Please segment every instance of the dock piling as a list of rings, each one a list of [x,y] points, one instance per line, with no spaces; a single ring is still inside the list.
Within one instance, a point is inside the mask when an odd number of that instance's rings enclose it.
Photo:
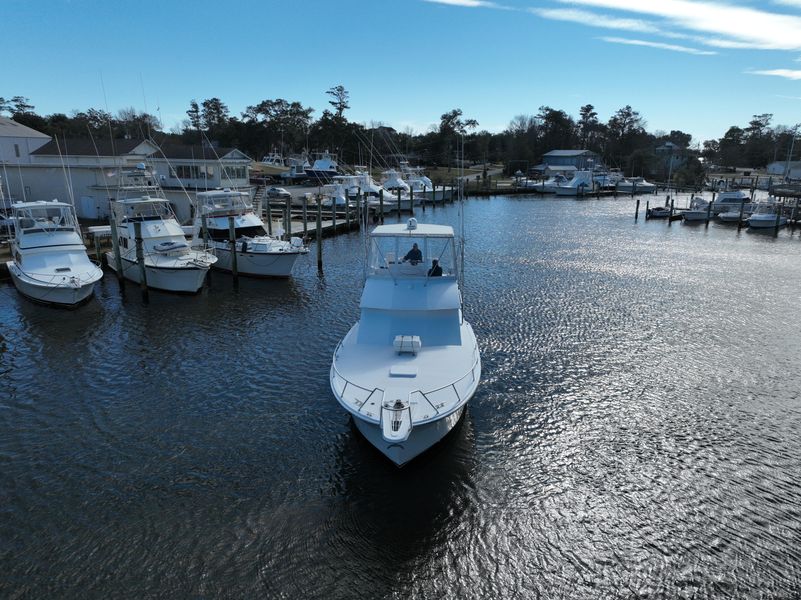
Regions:
[[[638,197],[636,201],[635,214],[635,222],[639,221],[638,220],[639,211],[640,207],[640,200]]]
[[[316,221],[316,233],[317,255],[317,260],[318,272],[322,275],[323,269],[322,246],[322,205],[318,198]]]
[[[304,193],[303,198],[302,208],[303,222],[303,237],[305,241],[308,235],[308,217],[307,213],[308,207],[308,195]]]
[[[112,242],[116,273],[118,280],[122,288],[124,285],[124,279],[122,266],[121,253],[119,245],[119,241],[115,219],[114,221],[113,215],[110,219]]]
[[[233,215],[228,217],[229,238],[231,257],[231,270],[233,278],[233,283],[235,288],[238,287],[238,264],[236,250],[236,244],[235,223]]]
[[[140,277],[140,286],[142,294],[142,299],[143,303],[147,304],[149,300],[149,294],[148,290],[143,245],[143,240],[141,234],[141,221],[134,221],[135,249]]]

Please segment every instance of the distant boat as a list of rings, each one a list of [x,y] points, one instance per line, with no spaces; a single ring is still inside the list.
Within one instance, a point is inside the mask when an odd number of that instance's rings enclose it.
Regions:
[[[271,176],[279,176],[290,171],[290,167],[285,162],[284,158],[279,153],[272,153],[263,157],[260,163],[256,166],[264,175]]]
[[[72,205],[54,200],[18,203],[12,204],[13,218],[13,236],[10,241],[12,260],[6,263],[14,285],[22,295],[38,302],[68,307],[76,306],[92,296],[95,283],[102,278],[103,272],[99,265],[89,259],[80,232]]]
[[[671,213],[671,209],[668,207],[655,206],[647,209],[646,216],[650,219],[661,219],[670,217]]]
[[[360,303],[361,317],[336,347],[330,370],[330,384],[334,395],[367,440],[398,466],[404,465],[439,441],[454,428],[464,413],[465,405],[478,388],[481,372],[479,349],[473,329],[464,318],[457,266],[458,249],[451,226],[422,224],[411,218],[407,224],[376,226],[371,235],[366,279]],[[414,243],[418,250],[409,251]]]
[[[213,248],[218,260],[213,264],[215,268],[229,271],[233,271],[233,259],[230,238],[230,228],[229,217],[234,219],[234,251],[236,258],[238,274],[256,277],[289,277],[298,256],[308,253],[308,249],[304,247],[300,238],[294,237],[288,242],[269,236],[261,218],[255,213],[248,192],[225,189],[197,193],[198,209],[195,216],[193,234],[193,246],[203,243],[208,237],[208,244]],[[205,236],[202,229],[204,215],[207,232]]]
[[[618,193],[627,194],[650,194],[655,193],[657,186],[641,177],[633,177],[629,178],[626,178],[618,182],[615,189]]]
[[[314,182],[328,183],[334,176],[338,175],[338,164],[336,160],[336,155],[328,152],[318,153],[311,167],[305,169],[306,176]]]
[[[594,189],[591,171],[577,171],[571,180],[564,184],[555,187],[555,192],[557,196],[579,196],[591,193]]]
[[[710,206],[710,202],[701,197],[693,197],[690,202],[689,208],[681,212],[684,222],[695,222],[706,221],[711,215]]]
[[[291,157],[286,159],[287,167],[287,171],[279,174],[278,177],[290,183],[298,182],[308,179],[307,169],[310,169],[310,165],[306,159],[302,157]]]
[[[780,227],[787,225],[787,218],[780,213],[781,208],[774,202],[762,202],[757,204],[756,208],[747,221],[749,228],[756,229],[767,229],[774,228],[778,225]]]
[[[717,193],[713,203],[713,214],[718,214],[722,212],[732,212],[736,210],[739,216],[739,210],[742,203],[746,212],[750,212],[752,208],[750,195],[741,190],[730,190]]]

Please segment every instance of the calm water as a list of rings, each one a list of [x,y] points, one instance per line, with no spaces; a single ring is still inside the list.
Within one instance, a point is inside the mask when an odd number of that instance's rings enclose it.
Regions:
[[[131,285],[123,299],[115,279],[107,274],[93,302],[73,312],[42,308],[21,299],[8,281],[0,289],[0,597],[473,598],[792,598],[801,595],[801,334],[798,307],[801,284],[801,234],[784,231],[776,238],[712,224],[708,228],[656,221],[634,223],[632,200],[584,201],[500,198],[467,202],[467,312],[481,343],[484,379],[460,427],[442,445],[400,471],[362,439],[328,389],[328,369],[333,348],[358,316],[362,243],[358,234],[324,240],[325,276],[317,277],[314,251],[288,282],[243,281],[235,292],[228,276],[215,273],[210,288],[191,298],[153,293],[146,308]],[[455,225],[458,209],[449,206],[418,218]]]

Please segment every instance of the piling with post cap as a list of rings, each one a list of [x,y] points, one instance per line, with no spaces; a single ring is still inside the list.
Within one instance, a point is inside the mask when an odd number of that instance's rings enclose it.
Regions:
[[[650,208],[649,206],[650,202],[648,199],[646,202],[645,220],[649,220],[649,214]]]
[[[267,220],[268,234],[271,238],[273,234],[272,221],[272,208],[268,199],[267,206]]]
[[[144,303],[147,303],[149,299],[146,274],[145,261],[143,247],[143,240],[141,234],[141,221],[134,221],[135,249],[140,278],[140,286],[142,294],[142,299]]]
[[[351,226],[350,203],[350,197],[348,192],[346,188],[345,193],[345,216],[347,231],[350,232],[351,230]]]
[[[674,200],[671,196],[670,202],[670,206],[668,224],[669,226],[672,225],[673,218],[674,212]]]
[[[236,242],[235,223],[234,216],[228,216],[229,239],[231,258],[231,271],[232,273],[234,286],[238,286],[238,263],[236,251]]]
[[[113,215],[110,219],[112,242],[112,246],[114,257],[114,263],[116,270],[117,277],[121,285],[124,285],[124,280],[120,247],[119,242],[118,233],[115,220],[114,220]]]
[[[204,212],[201,216],[201,233],[203,241],[205,246],[209,246],[209,238],[207,222],[207,216]]]
[[[337,217],[336,208],[336,200],[338,199],[334,195],[331,199],[331,206],[332,226],[332,230],[335,235],[336,233],[336,221]]]
[[[380,219],[380,223],[384,225],[384,192],[383,188],[379,190],[379,203]]]
[[[707,208],[707,212],[705,222],[705,227],[708,227],[710,222],[712,207],[712,202],[709,202]]]
[[[303,196],[302,212],[303,216],[303,235],[305,241],[308,235],[308,221],[307,217],[308,203],[308,197],[305,193]]]
[[[423,212],[426,212],[426,197],[427,189],[425,185],[423,185],[423,187],[422,194],[423,192],[422,201],[422,208]]]
[[[639,221],[638,220],[639,211],[640,207],[640,200],[638,197],[636,201],[635,214],[635,222]]]
[[[322,247],[322,204],[318,201],[317,205],[316,226],[317,261],[318,270],[321,274],[323,270]]]

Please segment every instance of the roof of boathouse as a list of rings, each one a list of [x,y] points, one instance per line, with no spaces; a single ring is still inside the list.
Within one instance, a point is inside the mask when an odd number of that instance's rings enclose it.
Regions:
[[[134,154],[148,156],[159,148],[153,143],[143,139],[123,139],[107,140],[99,139],[95,140],[83,138],[67,138],[69,139],[52,140],[30,154],[44,156],[51,155],[60,156],[120,156]]]
[[[31,138],[49,138],[49,136],[25,125],[19,123],[9,118],[0,116],[0,137]]]
[[[596,154],[590,150],[553,150],[543,155],[543,156],[548,157],[570,157],[581,156],[591,154]]]

